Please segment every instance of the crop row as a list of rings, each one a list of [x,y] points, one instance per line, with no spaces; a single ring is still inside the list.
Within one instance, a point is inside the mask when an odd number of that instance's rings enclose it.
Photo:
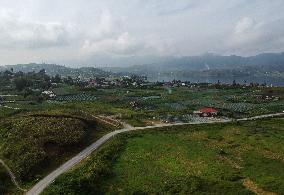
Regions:
[[[97,99],[96,97],[91,95],[85,94],[75,94],[77,95],[72,95],[58,96],[53,100],[57,101],[93,101]]]

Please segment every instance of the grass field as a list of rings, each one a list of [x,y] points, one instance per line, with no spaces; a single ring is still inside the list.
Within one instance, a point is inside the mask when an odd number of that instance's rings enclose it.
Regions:
[[[84,161],[65,174],[59,177],[43,194],[176,194],[251,194],[255,193],[266,194],[273,193],[284,194],[284,118],[278,118],[236,123],[172,127],[154,130],[147,130],[140,132],[133,132],[118,136],[106,144]]]

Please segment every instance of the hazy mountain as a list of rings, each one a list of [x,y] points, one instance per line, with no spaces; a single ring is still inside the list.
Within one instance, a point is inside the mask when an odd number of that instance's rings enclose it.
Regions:
[[[232,80],[236,80],[240,82],[263,82],[284,85],[284,53],[268,53],[256,55],[257,56],[243,57],[234,55],[228,56],[223,56],[208,53],[200,56],[184,57],[169,57],[162,59],[158,62],[150,64],[118,68],[105,68],[105,70],[110,70],[116,72],[128,72],[146,76],[151,80],[168,80],[177,79],[205,82],[215,82],[218,80],[225,82],[231,82]]]
[[[5,69],[9,69],[13,68],[14,71],[18,71],[29,72],[33,71],[37,72],[44,68],[49,75],[54,75],[59,74],[65,76],[70,76],[75,77],[80,76],[84,77],[103,76],[107,76],[111,74],[109,71],[122,74],[134,74],[147,76],[151,81],[179,79],[181,80],[214,82],[218,80],[225,82],[231,82],[232,80],[236,80],[240,82],[264,82],[284,85],[284,53],[267,53],[254,56],[245,57],[233,55],[227,56],[222,56],[208,53],[200,56],[184,57],[158,57],[153,60],[153,63],[124,67],[103,68],[103,70],[97,68],[91,67],[74,68],[52,64],[34,64],[36,63],[27,64],[9,65],[0,67],[0,71]]]
[[[45,69],[46,73],[49,75],[54,76],[58,74],[62,76],[67,76],[76,77],[80,76],[90,78],[88,77],[99,76],[108,76],[110,73],[97,68],[92,67],[88,67],[74,68],[53,64],[43,64],[29,63],[31,64],[26,64],[8,65],[0,67],[0,71],[13,69],[14,72],[22,71],[23,72],[38,72],[43,69]]]
[[[245,57],[233,55],[228,56],[224,56],[208,53],[203,55],[197,56],[175,57],[171,57],[159,58],[158,62],[140,65],[126,67],[122,67],[104,68],[107,70],[111,70],[117,72],[149,72],[158,71],[162,72],[179,71],[192,71],[214,69],[234,69],[242,67],[251,66],[258,66],[267,69],[279,69],[284,72],[284,53],[270,53],[260,54],[255,56]]]

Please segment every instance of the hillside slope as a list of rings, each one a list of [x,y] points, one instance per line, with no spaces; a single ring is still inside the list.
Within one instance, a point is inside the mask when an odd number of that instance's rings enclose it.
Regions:
[[[73,77],[77,77],[80,76],[86,78],[97,76],[107,76],[111,74],[111,73],[102,70],[97,68],[91,67],[72,68],[70,67],[60,65],[52,64],[43,64],[29,63],[31,64],[26,64],[8,65],[0,67],[0,71],[9,70],[13,69],[14,73],[15,72],[21,71],[26,73],[29,72],[38,72],[43,69],[45,70],[48,75],[53,76],[57,75],[58,74],[65,77],[69,76]]]

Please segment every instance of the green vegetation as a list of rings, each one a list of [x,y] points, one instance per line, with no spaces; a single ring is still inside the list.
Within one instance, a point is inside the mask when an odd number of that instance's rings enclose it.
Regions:
[[[3,167],[0,166],[0,182],[1,180],[0,185],[0,194],[5,194],[7,191],[7,189],[12,187],[12,182],[11,182],[9,177],[6,171]]]
[[[147,130],[140,132],[133,132],[118,136],[106,144],[86,160],[58,178],[43,194],[160,194],[210,194],[253,194],[253,191],[272,192],[280,194],[284,193],[284,170],[284,149],[283,145],[284,135],[284,118],[262,120],[221,124],[169,127],[155,130]]]
[[[137,89],[121,88],[117,89],[113,88],[105,89],[98,89],[94,91],[89,91],[88,95],[97,98],[93,101],[86,101],[73,99],[73,102],[64,101],[58,102],[52,101],[48,103],[52,106],[52,104],[62,107],[67,107],[71,105],[77,108],[93,113],[112,115],[116,115],[121,119],[126,121],[135,126],[149,125],[148,121],[155,120],[165,120],[170,116],[176,117],[181,121],[187,122],[187,116],[193,113],[193,111],[202,107],[213,107],[219,110],[221,116],[237,118],[260,115],[269,113],[282,112],[284,109],[284,90],[281,88],[277,88],[271,89],[279,99],[276,100],[272,99],[267,100],[262,97],[269,95],[268,89],[235,88],[231,89],[215,89],[206,87],[202,88],[195,88],[179,87],[175,88],[155,87],[150,87],[146,89]],[[137,106],[135,107],[131,106],[131,102],[136,102]]]
[[[142,125],[149,124],[150,120],[166,121],[170,118],[176,118],[172,122],[179,121],[188,122],[188,117],[193,111],[202,107],[212,107],[217,108],[221,116],[239,118],[277,112],[284,110],[284,89],[280,87],[270,88],[262,86],[234,86],[202,84],[193,84],[186,86],[182,86],[180,82],[169,86],[158,83],[143,85],[143,81],[139,78],[108,78],[113,81],[105,81],[103,78],[94,78],[93,80],[98,86],[93,87],[89,85],[88,81],[81,81],[77,79],[68,77],[63,79],[58,75],[51,77],[45,74],[45,71],[26,73],[19,72],[15,73],[11,70],[0,73],[0,117],[12,116],[15,113],[31,111],[40,111],[52,108],[52,109],[60,107],[62,109],[73,107],[79,110],[92,110],[92,113],[107,114],[117,115],[121,119],[125,120],[134,125]],[[49,97],[44,91],[51,92],[53,96]],[[136,86],[132,86],[133,81],[140,84]],[[113,86],[111,82],[118,83],[118,86]],[[106,83],[107,87],[101,87]],[[85,104],[90,108],[86,109]]]
[[[143,77],[99,77],[96,73],[94,68],[92,73],[85,69],[79,69],[89,75],[81,80],[77,77],[60,76],[53,72],[52,76],[46,74],[44,69],[34,69],[40,72],[16,72],[12,69],[0,73],[0,156],[12,170],[22,186],[27,188],[62,163],[112,129],[101,124],[94,120],[94,115],[111,117],[134,126],[144,126],[164,122],[187,122],[194,120],[193,111],[202,107],[213,107],[217,109],[220,117],[226,117],[239,118],[284,111],[284,87],[268,87],[256,85],[246,86],[235,85],[231,86],[216,84],[185,84],[180,81],[175,81],[171,83],[151,83],[145,82]],[[241,161],[239,166],[244,168],[240,171],[230,168],[227,162],[233,162],[236,155],[229,146],[223,150],[206,148],[206,144],[212,145],[224,139],[220,131],[205,126],[195,127],[190,130],[185,127],[181,127],[168,133],[167,131],[151,132],[147,134],[135,133],[120,136],[109,144],[115,144],[112,149],[106,146],[97,154],[103,153],[94,162],[90,161],[76,177],[81,179],[70,181],[70,193],[84,181],[84,187],[86,191],[96,188],[98,192],[104,191],[117,193],[121,185],[120,178],[113,177],[110,181],[110,175],[121,175],[127,179],[131,187],[123,189],[130,193],[144,191],[150,193],[158,192],[158,187],[162,189],[161,193],[175,189],[185,189],[183,193],[192,192],[197,189],[207,190],[204,186],[217,186],[217,193],[219,189],[234,190],[245,193],[246,191],[242,184],[244,178],[250,178],[246,183],[256,182],[265,190],[278,192],[282,182],[271,185],[272,179],[261,175],[274,171],[270,168],[280,169],[282,164],[275,161],[266,162],[267,158],[263,154],[267,155],[279,142],[273,138],[283,134],[266,135],[258,124],[252,124],[250,128],[243,125],[235,124],[226,128],[240,128],[240,132],[254,130],[262,132],[260,136],[255,134],[244,136],[239,140],[255,139],[255,143],[249,140],[250,147],[262,145],[258,137],[271,138],[271,146],[266,146],[269,150],[262,154],[252,150],[239,152]],[[154,162],[158,160],[159,154],[169,153],[175,159],[163,159],[161,166],[166,168],[172,173],[163,173],[155,180],[155,175],[160,171],[157,165],[147,164],[144,159],[135,159],[147,167],[129,169],[129,174],[135,174],[135,170],[141,170],[148,167],[154,170],[152,174],[140,179],[144,187],[140,189],[132,179],[121,174],[123,167],[130,163],[125,163],[121,156],[130,156],[134,159],[138,157],[123,152],[127,151],[145,156],[143,152],[145,147],[149,152],[150,157]],[[183,157],[182,162],[186,162],[195,154],[184,151],[191,151],[196,153],[194,161],[199,162],[201,157],[210,168],[198,167],[204,175],[192,174],[189,166],[181,166],[179,161],[174,161],[177,157],[176,151],[180,148],[179,152]],[[0,165],[0,194],[6,193],[11,194],[17,193],[10,181],[5,170]],[[189,137],[201,128],[205,138],[199,139],[183,140],[182,137]],[[157,187],[148,187],[147,180],[151,181]],[[245,142],[238,141],[236,148],[243,146]],[[218,157],[222,158],[225,162],[217,158],[218,163],[212,164],[216,159],[216,152]],[[271,152],[281,152],[283,148],[279,146],[280,150],[275,149]],[[57,186],[59,191],[65,192],[65,188]],[[252,164],[267,162],[257,167]],[[96,187],[88,181],[96,181]],[[72,177],[74,172],[70,172],[68,177]],[[236,176],[237,180],[227,179]],[[114,182],[112,189],[108,186]],[[254,171],[259,173],[255,178]],[[162,180],[167,183],[158,184]],[[155,147],[148,148],[147,144]],[[96,167],[89,167],[96,163]],[[236,142],[237,136],[232,139]],[[277,176],[282,179],[281,173]],[[221,172],[221,167],[226,173]],[[130,148],[136,148],[132,152]],[[99,170],[100,176],[96,174]],[[167,147],[166,143],[172,146]],[[270,171],[261,171],[266,169]],[[189,188],[179,186],[188,186]]]
[[[126,141],[126,140],[122,139],[119,137],[115,137],[112,141],[108,143],[101,147],[95,158],[89,158],[84,164],[82,170],[80,165],[76,167],[73,171],[63,175],[56,180],[56,185],[48,190],[46,193],[44,192],[43,194],[79,194],[99,194],[100,190],[99,191],[102,180],[101,179],[109,174],[111,170],[112,165],[112,161],[113,161],[117,158],[120,151]],[[77,178],[72,181],[66,181],[73,177]]]
[[[48,159],[60,154],[60,147],[66,147],[79,142],[83,137],[85,132],[86,126],[84,122],[74,118],[46,117],[22,117],[20,118],[7,120],[1,124],[1,153],[0,155],[7,159],[13,170],[16,170],[17,175],[21,178],[29,177],[35,170],[40,168],[42,163],[46,163]]]
[[[97,123],[92,117],[80,112],[69,112],[66,110],[53,110],[53,112],[38,112],[6,118],[5,120],[0,120],[0,159],[3,159],[7,165],[11,168],[19,181],[24,185],[28,186],[32,184],[37,180],[41,178],[50,171],[90,144],[110,130],[110,128]],[[7,183],[11,180],[5,175],[5,171],[0,168],[0,175],[1,183]],[[5,190],[11,190],[12,185],[7,185]]]

